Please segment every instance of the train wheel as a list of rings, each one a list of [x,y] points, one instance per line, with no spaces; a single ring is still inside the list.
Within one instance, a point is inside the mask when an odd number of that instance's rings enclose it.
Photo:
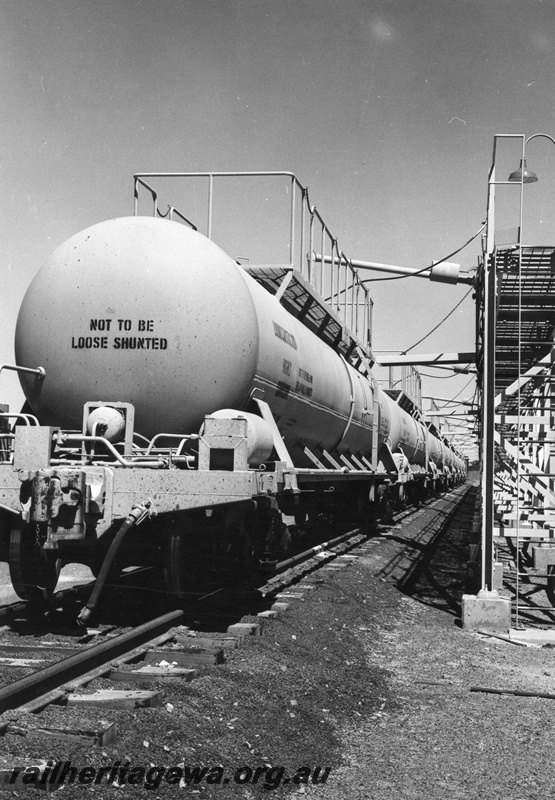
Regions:
[[[9,555],[9,568],[10,576],[14,589],[18,596],[25,600],[41,597],[45,599],[52,595],[56,587],[62,563],[61,559],[53,558],[51,552],[44,550],[42,546],[46,537],[38,525],[36,530],[22,526],[11,531]]]

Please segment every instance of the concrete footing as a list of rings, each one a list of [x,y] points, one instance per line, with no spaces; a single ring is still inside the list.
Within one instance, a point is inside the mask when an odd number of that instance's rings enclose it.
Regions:
[[[497,590],[489,591],[482,590],[476,595],[462,595],[462,625],[464,630],[471,630],[482,629],[500,632],[506,632],[510,631],[511,615],[511,609],[510,600],[499,596]]]

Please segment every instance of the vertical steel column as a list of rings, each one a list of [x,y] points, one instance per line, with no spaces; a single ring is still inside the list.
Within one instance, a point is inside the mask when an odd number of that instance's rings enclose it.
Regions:
[[[323,293],[323,277],[324,261],[323,257],[318,266],[319,274],[315,282],[315,287],[317,291],[321,294]],[[325,255],[325,242],[326,230],[323,224],[321,222],[321,250],[323,255]]]
[[[370,323],[369,316],[370,312],[368,300],[368,294],[365,287],[363,285],[363,300],[364,306],[363,310],[362,339],[364,346],[370,348],[369,333],[369,329]]]
[[[208,201],[208,210],[207,233],[207,238],[211,240],[212,228],[212,223],[213,201],[213,179],[214,177],[211,173],[209,176]]]
[[[495,402],[495,368],[496,296],[495,231],[495,144],[494,147],[493,165],[490,172],[488,187],[487,222],[486,253],[484,264],[483,305],[483,366],[482,427],[482,524],[481,537],[482,565],[481,586],[482,590],[493,591],[494,554],[493,549],[494,521],[494,482],[495,466],[494,462],[495,452],[494,444]]]
[[[331,281],[330,284],[330,303],[331,307],[335,310],[336,305],[336,301],[335,272],[336,259],[337,247],[333,248],[332,246],[332,262],[330,268],[331,273],[330,276]]]
[[[314,217],[313,208],[312,210],[309,205],[310,216],[309,231],[309,239],[310,243],[309,248],[308,273],[307,278],[309,283],[313,285],[313,268],[314,262],[313,258],[314,254]]]
[[[344,270],[343,291],[344,301],[343,322],[346,328],[348,325],[348,289],[349,267],[347,261],[344,266]]]
[[[345,258],[341,250],[339,260],[337,266],[337,279],[336,283],[337,287],[337,312],[341,317],[341,306],[342,298],[340,286],[341,286],[342,263]]]
[[[290,263],[293,268],[295,265],[295,257],[294,253],[295,249],[295,215],[296,211],[295,192],[295,180],[294,175],[291,180],[291,211],[290,234]]]
[[[482,404],[483,460],[482,491],[482,589],[493,591],[493,561],[494,495],[494,455],[495,387],[495,320],[496,278],[495,251],[489,255],[485,266],[484,307],[484,391]]]
[[[300,271],[303,276],[303,271],[305,259],[305,248],[306,226],[305,216],[306,212],[305,205],[305,199],[308,191],[303,187],[301,191],[301,223],[300,240],[301,238],[300,247]]]
[[[351,316],[350,329],[352,333],[356,336],[356,294],[355,277],[352,273],[351,298]]]

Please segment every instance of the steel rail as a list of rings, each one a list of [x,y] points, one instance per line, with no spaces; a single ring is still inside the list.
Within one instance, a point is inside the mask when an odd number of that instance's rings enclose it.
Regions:
[[[161,635],[183,619],[184,614],[183,610],[174,610],[151,620],[131,630],[99,644],[86,647],[82,652],[70,656],[7,685],[0,689],[0,714],[17,708],[52,692],[84,674],[102,666]],[[0,721],[0,728],[5,727]]]
[[[362,534],[359,528],[356,528],[331,540],[315,546],[303,552],[278,563],[275,569],[284,570],[300,562],[308,560],[312,556],[336,546],[349,539],[354,538],[358,535],[364,538],[369,538],[369,534]]]

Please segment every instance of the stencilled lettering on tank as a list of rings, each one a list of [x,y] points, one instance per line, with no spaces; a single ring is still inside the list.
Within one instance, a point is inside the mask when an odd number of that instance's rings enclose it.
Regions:
[[[113,345],[114,349],[126,349],[133,350],[137,349],[156,350],[166,350],[168,343],[166,338],[152,337],[136,337],[130,336],[128,337],[115,337]]]
[[[283,359],[283,366],[282,371],[286,376],[290,376],[291,374],[292,366],[292,362],[287,359]]]
[[[90,330],[93,331],[97,330],[102,331],[109,331],[112,323],[112,319],[90,319]]]
[[[82,336],[78,337],[72,337],[72,341],[71,345],[72,349],[108,349],[108,337],[106,336],[99,337],[99,336]]]
[[[295,391],[299,394],[303,396],[308,398],[312,396],[313,392],[312,384],[313,382],[313,376],[305,370],[299,367],[298,374],[299,379],[296,382]]]
[[[288,399],[291,389],[291,385],[282,381],[278,381],[277,388],[275,393],[275,397],[284,399]]]
[[[298,393],[306,397],[311,397],[313,392],[312,387],[306,385],[299,380],[297,380],[295,390]]]
[[[155,321],[151,319],[139,319],[135,320],[127,318],[114,319],[108,318],[90,318],[89,323],[89,330],[94,331],[131,333],[131,335],[117,336],[111,336],[75,335],[71,337],[71,348],[85,350],[103,349],[130,350],[168,350],[168,339],[160,336],[145,336],[144,333],[155,333]],[[133,335],[134,331],[144,335]]]
[[[280,325],[273,320],[273,324],[275,336],[279,338],[290,346],[297,351],[297,345],[295,337],[287,331]]]

